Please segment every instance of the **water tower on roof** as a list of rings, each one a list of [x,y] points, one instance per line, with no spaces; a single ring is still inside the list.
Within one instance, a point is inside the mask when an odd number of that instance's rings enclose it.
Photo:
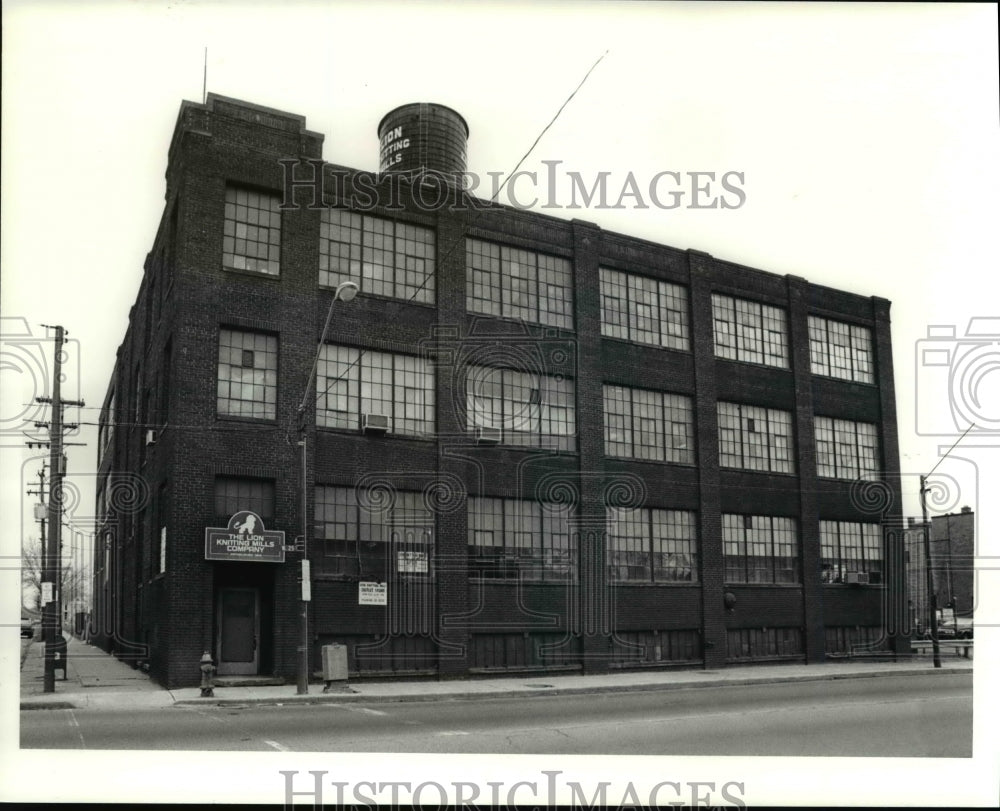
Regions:
[[[440,173],[451,179],[466,170],[466,147],[469,131],[468,126],[462,116],[447,106],[431,103],[411,103],[396,108],[384,116],[378,127],[380,145],[379,172],[398,172],[419,174],[420,170],[433,173]]]

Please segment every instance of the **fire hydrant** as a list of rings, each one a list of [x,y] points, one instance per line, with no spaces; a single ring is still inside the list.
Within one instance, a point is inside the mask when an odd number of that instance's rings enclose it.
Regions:
[[[201,697],[214,697],[214,689],[213,678],[216,668],[209,652],[206,650],[201,658],[200,667],[202,675],[201,680]]]

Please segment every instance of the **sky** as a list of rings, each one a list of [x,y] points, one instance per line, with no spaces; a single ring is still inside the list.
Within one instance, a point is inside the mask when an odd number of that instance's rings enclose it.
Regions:
[[[69,450],[68,473],[78,499],[68,520],[84,529],[92,513],[97,418],[163,208],[167,151],[181,100],[201,101],[205,73],[208,91],[304,115],[309,129],[325,134],[324,159],[351,167],[378,169],[377,123],[398,104],[430,100],[456,108],[470,125],[468,169],[475,173],[510,172],[595,63],[600,61],[520,168],[545,174],[545,161],[560,161],[559,200],[569,197],[564,171],[590,179],[607,171],[610,205],[631,172],[641,190],[659,171],[739,173],[745,201],[736,208],[691,208],[690,189],[677,209],[626,199],[621,207],[546,210],[557,217],[586,219],[601,227],[827,286],[892,300],[892,334],[905,514],[919,515],[918,477],[936,468],[931,515],[971,506],[979,517],[981,552],[996,554],[987,521],[1000,467],[1000,328],[978,321],[979,337],[969,337],[970,318],[1000,318],[996,288],[999,185],[997,9],[987,4],[480,3],[156,2],[15,2],[3,5],[2,216],[0,303],[4,334],[0,370],[0,520],[4,555],[15,559],[19,540],[36,532],[23,492],[37,472],[39,452],[25,450],[15,425],[39,391],[36,358],[45,351],[43,323],[68,328],[66,398],[86,401],[66,417],[82,425]],[[929,326],[938,334],[947,361],[933,367],[923,358]],[[981,572],[978,611],[999,616]],[[941,460],[972,419],[979,426]],[[16,589],[12,567],[6,567],[3,593]]]

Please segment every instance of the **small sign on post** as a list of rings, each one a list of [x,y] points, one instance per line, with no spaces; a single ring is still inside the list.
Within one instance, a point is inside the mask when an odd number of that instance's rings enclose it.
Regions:
[[[43,607],[54,600],[54,586],[53,582],[41,582],[41,603]]]
[[[359,582],[358,605],[378,605],[383,606],[387,605],[387,590],[386,583],[370,582]]]
[[[304,558],[301,562],[301,577],[302,601],[307,602],[311,601],[311,578],[310,561]]]

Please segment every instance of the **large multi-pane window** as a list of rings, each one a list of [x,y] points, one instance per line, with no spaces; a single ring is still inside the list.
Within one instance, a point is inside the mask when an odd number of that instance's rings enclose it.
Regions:
[[[729,583],[800,583],[800,569],[796,523],[794,518],[756,515],[722,514],[725,575],[725,581]]]
[[[561,328],[572,328],[573,287],[571,263],[566,259],[469,238],[466,242],[466,304],[468,311],[519,319]]]
[[[414,356],[387,353],[333,345],[323,345],[317,369],[317,425],[321,427],[355,429],[361,427],[364,415],[379,415],[388,418],[390,433],[424,436],[434,433],[434,375],[427,361]]]
[[[883,567],[882,536],[880,524],[838,521],[820,521],[821,565],[821,582],[826,583],[848,583],[848,573],[868,574],[868,583],[881,583]]]
[[[368,577],[384,581],[391,574],[420,577],[432,575],[434,544],[434,515],[427,506],[422,493],[392,490],[391,497],[386,497],[386,490],[373,493],[350,487],[316,486],[315,491],[315,510],[316,540],[322,551],[316,563],[323,573]]]
[[[601,335],[657,346],[681,350],[689,350],[689,322],[687,289],[679,285],[609,269],[604,268],[600,270]]]
[[[281,231],[281,218],[278,196],[236,187],[227,187],[226,192],[223,247],[223,263],[226,267],[253,271],[275,276],[279,274],[280,266]]]
[[[875,474],[880,471],[878,433],[875,425],[825,417],[815,417],[815,428],[817,451],[817,474],[822,477],[845,479],[856,479],[867,474]]]
[[[610,580],[628,582],[694,582],[698,580],[698,552],[695,516],[694,512],[642,508],[628,509],[608,507],[606,511],[607,519],[607,565]]]
[[[320,249],[319,282],[321,286],[334,287],[344,281],[355,281],[363,292],[432,304],[435,299],[435,234],[433,230],[419,226],[337,208],[325,208],[322,213],[320,228]]]
[[[607,455],[686,464],[694,464],[693,413],[691,398],[685,396],[605,384],[603,388],[605,451]]]
[[[469,575],[490,579],[517,578],[534,581],[571,580],[576,578],[576,540],[569,525],[574,511],[569,505],[506,498],[470,497],[468,503]]]
[[[808,321],[811,368],[813,374],[864,383],[873,383],[873,373],[871,331],[867,328],[810,315]]]
[[[276,407],[278,354],[278,340],[276,336],[259,333],[222,329],[220,333],[217,384],[217,410],[219,415],[268,419],[274,419]]]
[[[781,473],[794,473],[794,449],[791,414],[784,411],[742,404],[718,402],[719,439],[719,462],[721,467]]]
[[[275,503],[274,482],[270,480],[223,476],[215,478],[214,497],[214,514],[219,526],[224,526],[231,516],[241,511],[251,511],[259,515],[266,525],[272,522],[274,518]]]
[[[783,368],[788,368],[788,346],[786,316],[783,309],[721,294],[712,294],[712,300],[715,355],[722,358]]]
[[[482,427],[500,431],[500,441],[506,444],[539,447],[549,447],[559,450],[576,450],[575,389],[573,380],[561,377],[536,374],[492,367],[469,366],[467,370],[466,387],[467,426],[470,432]]]

